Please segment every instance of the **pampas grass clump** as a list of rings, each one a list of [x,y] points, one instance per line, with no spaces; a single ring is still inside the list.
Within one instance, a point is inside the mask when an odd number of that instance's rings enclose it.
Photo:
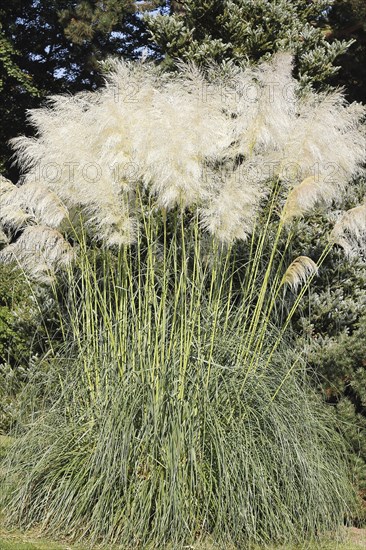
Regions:
[[[241,290],[234,291],[232,264],[220,256],[215,265],[200,265],[199,255],[192,256],[192,247],[201,248],[204,244],[185,233],[186,250],[182,253],[178,227],[166,236],[167,258],[156,259],[157,242],[137,246],[142,255],[137,269],[133,249],[114,258],[110,253],[83,251],[78,270],[71,272],[64,298],[62,327],[66,349],[50,362],[50,377],[61,380],[54,388],[53,404],[49,409],[36,411],[36,420],[19,435],[4,464],[3,501],[8,522],[26,528],[36,527],[52,535],[124,548],[185,548],[211,537],[219,549],[230,543],[236,548],[249,548],[252,543],[299,542],[339,528],[353,503],[344,448],[331,417],[309,389],[303,365],[282,339],[281,344],[276,341],[278,329],[269,329],[259,351],[244,349],[242,307],[233,305],[241,300]]]
[[[14,143],[25,174],[20,186],[0,181],[1,229],[8,242],[0,254],[3,261],[16,260],[36,281],[49,284],[58,299],[60,345],[52,355],[58,373],[52,409],[38,413],[38,419],[17,442],[7,461],[6,517],[26,527],[37,525],[56,534],[118,544],[125,548],[180,548],[210,534],[219,545],[230,540],[239,548],[258,542],[301,540],[338,527],[347,514],[351,494],[343,448],[329,418],[307,389],[301,361],[290,352],[287,330],[304,293],[334,244],[361,243],[365,232],[360,208],[340,217],[320,258],[291,257],[290,246],[298,218],[306,216],[315,205],[330,209],[361,169],[365,146],[362,106],[346,104],[340,93],[300,95],[291,73],[291,58],[283,54],[256,69],[218,75],[214,70],[203,75],[194,67],[182,67],[180,74],[166,75],[149,66],[116,63],[104,89],[96,93],[51,98],[47,106],[29,115],[39,131],[36,138],[18,138]]]

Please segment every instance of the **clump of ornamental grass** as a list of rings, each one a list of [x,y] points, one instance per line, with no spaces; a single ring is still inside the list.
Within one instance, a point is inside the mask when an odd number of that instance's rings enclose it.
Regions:
[[[335,198],[348,191],[349,182],[361,169],[365,146],[362,106],[346,104],[340,93],[300,95],[291,73],[291,59],[281,53],[271,64],[220,76],[211,70],[204,76],[194,67],[183,67],[181,73],[168,76],[149,66],[116,63],[103,91],[51,99],[47,106],[30,114],[38,132],[36,139],[20,138],[14,142],[25,174],[19,186],[0,180],[1,228],[8,242],[0,254],[3,260],[16,260],[37,282],[49,284],[57,297],[60,321],[55,359],[61,365],[53,406],[20,438],[9,456],[5,497],[7,518],[26,527],[37,525],[55,533],[120,544],[126,548],[182,547],[210,534],[218,541],[231,540],[240,548],[251,543],[309,538],[337,527],[348,512],[350,490],[343,448],[326,413],[306,388],[300,360],[289,352],[287,330],[301,299],[334,244],[356,254],[365,236],[364,207],[339,215],[326,248],[318,258],[291,257],[290,246],[299,219],[318,206],[331,210]]]
[[[246,275],[235,270],[229,256],[198,235],[198,224],[182,228],[179,213],[173,225],[146,217],[147,232],[135,248],[123,249],[117,254],[80,249],[78,265],[63,282],[68,293],[60,303],[65,349],[51,364],[51,376],[61,379],[54,390],[58,395],[50,409],[36,413],[36,420],[17,440],[4,465],[4,503],[8,521],[24,528],[38,527],[52,534],[129,548],[183,548],[210,537],[220,546],[229,542],[239,549],[254,543],[297,542],[340,527],[352,503],[343,444],[328,413],[309,390],[303,364],[284,340],[278,345],[278,328],[268,329],[259,351],[243,331],[242,287]],[[165,248],[157,237],[159,225]]]

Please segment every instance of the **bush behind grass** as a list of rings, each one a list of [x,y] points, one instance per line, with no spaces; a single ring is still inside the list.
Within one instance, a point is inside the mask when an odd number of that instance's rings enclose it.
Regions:
[[[0,265],[0,433],[6,433],[9,429],[17,414],[19,393],[26,380],[31,350],[35,352],[39,351],[39,346],[35,334],[36,329],[40,317],[35,301],[29,291],[29,284],[21,270],[15,269],[13,265]]]

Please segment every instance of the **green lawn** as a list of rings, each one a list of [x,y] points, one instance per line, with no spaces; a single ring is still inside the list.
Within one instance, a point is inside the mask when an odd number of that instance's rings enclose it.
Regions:
[[[71,547],[69,545],[53,543],[48,540],[35,538],[31,537],[27,537],[19,533],[12,532],[8,532],[4,530],[0,530],[0,550],[71,550]]]
[[[0,550],[65,550],[71,547],[67,546],[62,546],[48,542],[48,541],[44,542],[36,541],[33,542],[29,541],[28,542],[17,540],[0,539]]]
[[[0,530],[0,550],[88,550],[77,545],[70,545],[66,543],[54,543],[46,539],[42,539],[35,537],[22,535],[21,533],[13,531]],[[359,550],[366,549],[366,530],[349,530],[348,542],[340,543],[333,541],[319,545],[320,543],[303,545],[295,548],[291,546],[272,547],[265,550]],[[194,550],[213,550],[209,544],[201,547],[195,547]],[[257,548],[256,550],[264,550],[264,549]],[[231,550],[229,546],[227,550]]]

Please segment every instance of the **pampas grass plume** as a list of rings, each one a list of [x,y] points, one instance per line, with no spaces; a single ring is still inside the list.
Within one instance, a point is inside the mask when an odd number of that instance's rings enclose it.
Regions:
[[[297,82],[292,75],[292,57],[283,53],[254,69],[236,69],[221,79],[209,73],[205,76],[193,65],[181,66],[179,74],[165,74],[153,66],[113,61],[105,87],[93,93],[51,97],[45,107],[29,112],[30,122],[37,128],[37,138],[20,137],[13,140],[18,162],[23,169],[22,184],[18,188],[2,180],[0,184],[0,221],[5,228],[20,229],[34,224],[63,232],[70,212],[78,212],[90,237],[108,246],[130,245],[136,241],[141,219],[137,197],[146,192],[162,211],[190,209],[200,213],[203,227],[215,238],[225,243],[246,239],[252,232],[266,196],[270,196],[274,180],[278,181],[289,195],[282,216],[283,222],[308,213],[319,200],[330,206],[333,199],[346,192],[349,179],[360,171],[365,149],[365,134],[361,123],[366,109],[358,105],[348,105],[340,93],[300,95]],[[297,165],[300,174],[289,181],[285,178],[287,164]],[[330,164],[338,167],[330,177],[326,169]],[[244,168],[252,164],[256,169],[246,175]],[[271,174],[267,174],[268,165],[275,167]],[[207,98],[201,91],[208,85]],[[237,179],[238,172],[244,173],[244,177]],[[39,169],[38,181],[33,175]],[[314,177],[314,164],[318,175]]]
[[[360,255],[362,256],[366,256],[366,196],[364,202],[364,203],[345,212],[336,223],[331,233],[330,238],[331,242],[338,244],[342,247],[347,255],[351,257]]]
[[[315,275],[318,270],[316,263],[310,258],[306,256],[299,256],[290,264],[285,273],[282,279],[282,285],[289,286],[295,293],[299,286],[307,281],[309,277]]]

